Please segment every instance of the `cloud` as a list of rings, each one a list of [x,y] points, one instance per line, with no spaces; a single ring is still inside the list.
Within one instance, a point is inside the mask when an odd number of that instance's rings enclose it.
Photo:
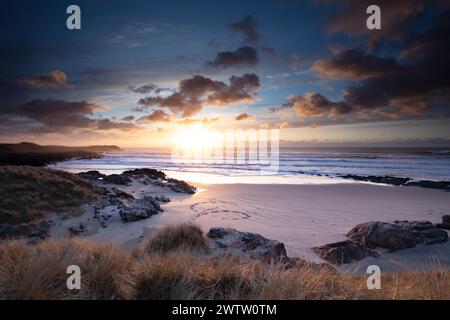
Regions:
[[[214,60],[207,62],[207,65],[215,67],[227,68],[230,67],[239,67],[252,66],[256,65],[259,61],[258,51],[252,47],[248,46],[243,46],[234,51],[229,51],[219,52]]]
[[[13,127],[18,124],[24,124],[23,131],[50,132],[68,132],[79,129],[102,130],[109,130],[113,129],[122,130],[126,130],[139,129],[135,125],[123,122],[118,122],[107,119],[95,119],[91,117],[96,112],[105,110],[104,106],[98,104],[85,101],[70,102],[62,100],[48,99],[35,99],[12,108],[4,109],[2,116],[7,119],[10,126]]]
[[[304,95],[297,95],[288,97],[287,102],[282,107],[290,107],[296,113],[299,118],[316,117],[329,117],[334,118],[340,115],[347,114],[351,112],[352,110],[350,106],[343,102],[332,102],[322,95],[318,93],[308,93]]]
[[[200,124],[205,125],[209,125],[214,124],[218,122],[220,118],[218,117],[214,117],[216,118],[209,118],[211,119],[206,118],[202,119],[192,119],[190,118],[184,119],[177,121],[177,124],[184,125]]]
[[[246,113],[242,113],[238,114],[235,118],[236,121],[249,120],[253,120],[256,118],[253,116],[249,115]]]
[[[237,21],[229,24],[228,26],[233,32],[237,33],[241,33],[245,36],[245,41],[249,43],[256,44],[258,43],[261,37],[257,30],[258,24],[255,18],[254,17],[249,15],[240,20]]]
[[[97,129],[100,130],[111,130],[132,131],[138,128],[134,124],[127,122],[121,122],[113,121],[109,119],[100,119],[102,120],[97,120]]]
[[[135,117],[132,115],[128,116],[125,116],[121,118],[121,121],[129,122],[133,121]]]
[[[345,78],[350,79],[361,79],[385,75],[400,71],[400,67],[398,63],[395,59],[391,58],[378,57],[372,54],[366,54],[360,49],[348,49],[337,52],[330,60],[320,60],[315,62],[311,69],[323,77],[333,79]]]
[[[313,70],[327,78],[337,79],[340,77],[346,79],[357,80],[343,90],[343,97],[341,101],[331,102],[319,94],[310,94],[303,96],[297,96],[293,101],[289,101],[284,105],[290,105],[300,117],[314,117],[322,115],[336,118],[341,114],[352,115],[366,121],[378,121],[383,117],[387,119],[409,118],[413,117],[428,118],[445,117],[450,115],[448,100],[450,96],[450,62],[448,55],[450,44],[448,37],[450,30],[450,9],[434,12],[429,22],[417,32],[410,31],[407,38],[403,39],[397,58],[382,57],[372,54],[365,53],[360,49],[342,49],[328,60],[320,60],[313,65]],[[344,121],[351,121],[347,116]]]
[[[158,94],[165,91],[170,91],[170,89],[165,88],[161,88],[155,84],[151,83],[137,87],[135,86],[131,86],[127,87],[133,92],[141,94],[145,94],[154,93]]]
[[[143,123],[165,122],[169,122],[172,120],[171,119],[170,115],[165,112],[164,110],[158,109],[156,110],[155,110],[150,114],[146,116],[144,116],[138,119],[138,122]]]
[[[425,12],[428,1],[424,0],[398,0],[394,1],[388,0],[380,0],[375,3],[381,8],[382,16],[382,29],[375,32],[366,28],[366,20],[368,16],[365,11],[369,5],[374,4],[372,0],[349,0],[345,1],[329,0],[324,2],[333,4],[335,3],[341,6],[341,10],[329,17],[328,28],[328,33],[337,33],[342,32],[350,36],[358,36],[363,35],[367,36],[369,47],[373,48],[380,44],[381,41],[388,38],[391,40],[402,41],[414,28],[414,24]]]
[[[245,102],[253,102],[255,93],[260,87],[259,78],[254,74],[245,74],[241,76],[234,76],[230,77],[228,85],[223,82],[211,79],[200,75],[196,75],[191,78],[180,80],[178,89],[168,97],[154,96],[140,99],[138,102],[142,109],[154,107],[166,107],[173,113],[184,118],[188,118],[200,112],[205,105],[216,105],[220,106]]]
[[[48,73],[39,75],[34,77],[27,77],[19,80],[19,83],[30,88],[35,89],[41,89],[45,90],[52,89],[64,89],[69,87],[67,81],[67,77],[65,73],[61,71],[56,70]]]

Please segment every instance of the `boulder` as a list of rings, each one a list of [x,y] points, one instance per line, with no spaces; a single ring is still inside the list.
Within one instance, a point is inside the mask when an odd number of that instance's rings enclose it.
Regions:
[[[347,237],[354,241],[359,242],[372,249],[377,247],[386,248],[391,251],[395,251],[408,248],[413,248],[416,244],[416,236],[412,230],[404,228],[397,224],[384,222],[375,222],[371,222],[363,223],[356,226],[347,234]]]
[[[167,197],[163,195],[159,196],[156,196],[155,199],[160,202],[164,202],[167,203],[171,201],[170,198]]]
[[[448,235],[446,232],[435,227],[431,222],[425,221],[395,221],[395,223],[379,222],[375,222],[371,222],[363,223],[356,226],[347,234],[347,237],[354,241],[359,242],[370,248],[380,247],[395,251],[403,249],[415,247],[416,245],[421,243],[428,244],[433,244],[447,241]]]
[[[72,226],[68,228],[69,232],[70,232],[71,236],[76,236],[88,230],[85,224],[81,223],[77,226]]]
[[[127,176],[125,175],[114,174],[103,177],[103,181],[104,181],[108,183],[120,185],[127,185],[131,183],[131,179]]]
[[[151,179],[160,180],[166,180],[166,176],[164,172],[155,169],[145,168],[142,168],[138,169],[130,170],[123,172],[123,175],[132,175],[145,176]]]
[[[268,239],[257,233],[241,232],[234,229],[228,229],[216,227],[210,229],[207,236],[211,241],[212,252],[233,254],[245,258],[262,259],[266,261],[286,259],[287,257],[286,250],[284,244],[278,241]]]
[[[369,249],[364,245],[358,242],[350,240],[343,241],[329,244],[313,248],[312,250],[321,257],[321,258],[334,264],[340,264],[349,263],[363,259],[369,256],[377,256],[378,254],[374,251]]]
[[[79,176],[85,179],[90,180],[100,180],[98,179],[103,178],[107,175],[102,174],[98,171],[86,171],[88,172],[83,172],[76,174]]]
[[[442,218],[443,223],[448,224],[450,224],[450,215],[443,215]]]
[[[196,188],[195,187],[190,185],[184,181],[175,179],[169,178],[166,185],[168,188],[175,192],[180,193],[195,194],[196,190]]]
[[[148,218],[163,211],[157,201],[153,197],[149,196],[146,196],[142,199],[136,199],[131,201],[127,200],[121,200],[119,206],[119,214],[123,222],[131,222]]]

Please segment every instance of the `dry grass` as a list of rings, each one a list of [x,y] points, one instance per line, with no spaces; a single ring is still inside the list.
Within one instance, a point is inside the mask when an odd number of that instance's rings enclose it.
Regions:
[[[91,185],[75,175],[65,172],[43,168],[12,166],[0,166],[0,202],[0,223],[8,223],[12,224],[21,223],[26,223],[42,217],[50,212],[60,213],[74,211],[81,205],[93,197],[94,191]]]
[[[207,250],[207,245],[201,230],[198,226],[191,224],[178,224],[180,225],[170,226],[156,232],[147,242],[144,247],[144,250],[148,253],[163,253],[178,250],[182,250],[206,252]]]
[[[382,290],[366,290],[366,279],[336,273],[327,268],[319,268],[308,265],[286,269],[283,264],[268,264],[258,261],[242,261],[229,256],[214,257],[195,250],[187,250],[181,245],[166,247],[162,250],[146,250],[146,243],[138,254],[123,251],[108,245],[95,245],[89,242],[71,239],[73,240],[47,240],[31,246],[21,242],[8,240],[0,243],[0,299],[450,299],[450,273],[448,269],[436,265],[423,272],[405,272],[394,274],[382,274]],[[82,273],[82,288],[77,292],[71,292],[66,287],[66,267],[72,264],[80,265]],[[182,227],[166,229],[164,232],[172,231]],[[184,228],[192,229],[185,224]],[[155,242],[154,237],[149,243]]]

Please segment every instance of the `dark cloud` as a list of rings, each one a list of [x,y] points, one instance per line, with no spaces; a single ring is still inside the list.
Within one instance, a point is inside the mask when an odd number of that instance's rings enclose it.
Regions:
[[[410,32],[407,39],[403,39],[397,58],[380,57],[373,54],[364,53],[361,49],[349,49],[340,51],[329,60],[320,60],[313,65],[313,70],[325,77],[331,78],[360,79],[344,90],[342,101],[330,103],[327,99],[318,94],[311,94],[305,97],[300,96],[284,105],[292,106],[300,117],[323,115],[337,117],[341,114],[351,114],[356,117],[372,118],[377,121],[382,117],[389,119],[396,119],[402,117],[436,118],[450,115],[450,109],[448,105],[450,94],[450,60],[448,56],[450,45],[448,38],[450,31],[450,10],[443,10],[435,12],[430,21],[420,32]]]
[[[170,91],[170,89],[165,88],[161,88],[155,84],[150,83],[148,84],[137,87],[135,86],[131,86],[127,87],[133,92],[143,94],[155,93],[158,94],[165,91]]]
[[[45,90],[50,89],[62,89],[70,87],[67,82],[67,77],[65,73],[61,71],[55,70],[47,73],[32,77],[27,77],[19,80],[19,84],[20,83],[33,89],[41,89]]]
[[[341,6],[341,10],[330,17],[328,23],[328,31],[331,33],[343,32],[350,36],[366,36],[368,41],[369,47],[373,48],[377,46],[385,39],[400,41],[404,40],[414,28],[415,22],[426,12],[427,4],[433,1],[421,0],[398,0],[394,1],[388,0],[380,0],[375,3],[370,0],[350,0],[342,1],[332,0],[322,1],[329,4],[335,3]],[[366,20],[369,16],[366,12],[367,6],[375,4],[381,8],[382,22],[382,29],[375,32],[366,28]]]
[[[135,117],[131,115],[129,116],[125,116],[121,118],[121,121],[129,122],[133,121]]]
[[[129,123],[112,121],[108,119],[97,119],[91,118],[95,112],[102,111],[106,107],[86,101],[70,102],[62,100],[48,99],[36,99],[14,107],[3,110],[2,119],[7,119],[11,128],[19,123],[24,124],[23,131],[50,132],[68,132],[79,129],[104,130],[116,129],[119,130],[127,130],[136,129],[137,127]]]
[[[287,101],[282,107],[290,107],[296,113],[299,118],[316,117],[329,117],[334,118],[338,116],[350,113],[352,110],[352,108],[344,102],[332,102],[322,95],[318,93],[308,93],[304,95],[297,95],[288,97]]]
[[[360,49],[349,49],[340,51],[328,60],[320,60],[315,62],[312,67],[312,70],[327,78],[336,79],[340,78],[357,79],[361,79],[386,75],[401,71],[401,69],[398,63],[395,59],[391,58],[378,57],[373,54],[366,54]]]
[[[254,118],[254,116],[249,115],[246,113],[242,113],[238,114],[235,118],[236,121],[247,120],[253,120]]]
[[[254,17],[249,15],[240,20],[237,21],[229,24],[228,26],[233,32],[237,33],[241,33],[245,36],[245,41],[249,43],[256,44],[258,43],[260,39],[260,35],[257,30],[258,24],[255,18]]]
[[[200,75],[196,75],[191,78],[181,80],[179,83],[179,88],[173,93],[167,97],[155,96],[140,99],[138,103],[141,107],[140,109],[144,110],[149,107],[166,107],[175,114],[185,118],[190,117],[200,112],[205,104],[222,105],[254,101],[253,95],[260,87],[259,78],[254,74],[245,74],[242,76],[234,76],[230,77],[228,85],[223,82],[214,80]]]
[[[156,110],[155,110],[150,114],[146,116],[144,116],[138,119],[138,122],[142,123],[146,123],[146,122],[150,123],[159,122],[169,122],[172,120],[171,119],[170,115],[165,112],[164,110],[158,109]]]
[[[256,65],[259,61],[258,51],[254,48],[249,46],[243,46],[234,51],[229,51],[219,52],[214,60],[207,63],[209,66],[225,68],[232,67],[241,67],[252,66]]]
[[[109,119],[100,119],[102,120],[97,120],[97,129],[100,130],[111,130],[132,131],[138,128],[137,127],[137,126],[131,123],[127,122],[121,122],[113,121]]]

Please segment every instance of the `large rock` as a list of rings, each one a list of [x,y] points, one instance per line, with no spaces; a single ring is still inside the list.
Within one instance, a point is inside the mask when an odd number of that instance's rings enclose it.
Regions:
[[[119,214],[123,222],[131,222],[148,218],[163,211],[161,208],[159,203],[152,196],[146,196],[142,199],[136,199],[131,201],[127,200],[121,200],[121,204],[119,206]]]
[[[131,179],[127,176],[125,175],[114,174],[110,175],[103,177],[103,181],[107,182],[108,183],[120,185],[127,185],[131,183]]]
[[[379,256],[375,251],[371,250],[361,243],[350,240],[345,240],[347,241],[343,241],[313,248],[312,250],[321,257],[321,258],[334,264],[340,264],[349,263],[363,259],[369,256]]]
[[[436,224],[435,227],[443,229],[450,230],[450,215],[443,215],[442,217],[442,221],[444,222]]]
[[[90,180],[97,180],[102,179],[107,175],[102,174],[98,171],[86,171],[88,172],[83,172],[76,174],[79,176],[85,179]]]
[[[448,237],[446,232],[437,228],[427,221],[396,221],[395,223],[379,222],[372,222],[374,221],[356,225],[347,235],[351,240],[362,243],[369,248],[379,247],[388,249],[392,251],[415,247],[418,243],[433,244],[447,241]]]
[[[195,187],[190,185],[184,181],[175,179],[169,178],[166,185],[168,188],[175,192],[180,193],[195,194],[196,190],[196,188]]]
[[[435,189],[450,190],[450,181],[433,181],[425,180],[421,180],[419,181],[412,181],[405,184],[405,186],[415,186],[419,187]]]
[[[369,248],[373,248],[380,247],[389,249],[391,251],[395,251],[408,248],[413,248],[416,244],[416,235],[411,230],[402,228],[400,225],[392,223],[380,222],[375,222],[371,222],[363,223],[356,226],[347,234],[347,237],[363,244]]]
[[[278,241],[268,239],[259,234],[247,232],[241,232],[234,229],[228,229],[216,227],[211,229],[206,236],[212,240],[211,243],[212,251],[219,253],[228,253],[246,258],[253,258],[267,260],[281,260],[287,258],[286,250],[284,244]]]

